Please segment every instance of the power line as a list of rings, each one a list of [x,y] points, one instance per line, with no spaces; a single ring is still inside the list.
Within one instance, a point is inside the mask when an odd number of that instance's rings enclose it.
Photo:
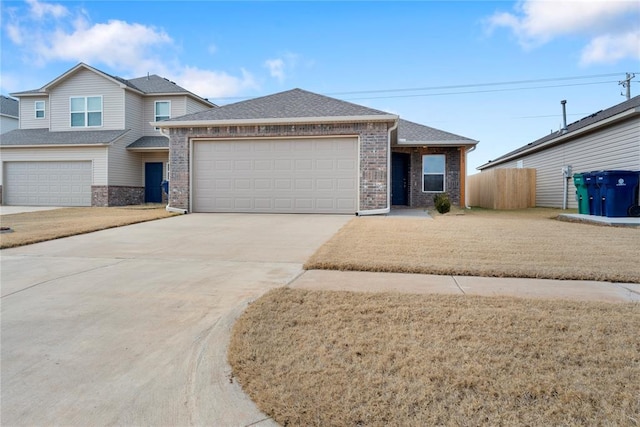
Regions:
[[[478,87],[503,86],[529,84],[559,81],[581,80],[617,76],[625,73],[609,73],[605,74],[599,74],[575,76],[555,77],[524,80],[516,80],[496,82],[475,83],[471,84],[450,85],[410,88],[384,89],[377,89],[357,91],[334,92],[324,93],[325,96],[348,95],[373,94],[380,93],[414,92],[453,89],[460,89]],[[526,87],[465,91],[446,92],[422,94],[398,95],[344,98],[346,100],[360,100],[415,97],[483,93],[524,90],[565,87],[587,85],[592,85],[613,83],[618,81],[608,81],[575,83]],[[254,98],[249,96],[238,96],[234,97],[216,97],[218,101],[231,100],[239,101]]]
[[[483,93],[500,92],[526,90],[565,87],[578,86],[593,85],[611,83],[617,83],[617,81],[602,81],[598,82],[594,82],[580,83],[557,85],[536,86],[530,87],[511,88],[493,89],[470,91],[443,92],[437,93],[401,95],[393,95],[373,97],[344,98],[346,100],[360,100],[383,99],[399,98],[422,97],[452,95]]]
[[[411,91],[441,90],[439,89],[453,89],[475,87],[498,86],[502,86],[518,84],[524,84],[548,82],[555,81],[578,80],[617,76],[622,73],[609,73],[607,74],[602,74],[579,76],[560,77],[523,80],[497,82],[483,83],[465,84],[459,85],[439,86],[412,88],[388,89],[370,90],[328,93],[324,95],[345,95],[371,93],[404,92]]]

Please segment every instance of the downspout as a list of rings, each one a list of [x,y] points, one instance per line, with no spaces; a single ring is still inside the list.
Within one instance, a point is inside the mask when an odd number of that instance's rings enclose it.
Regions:
[[[566,210],[568,206],[568,180],[571,176],[571,166],[566,165],[562,168],[563,178],[563,202],[562,209]],[[561,103],[562,107],[563,122],[563,126],[561,130],[561,134],[565,134],[568,130],[567,128],[566,109],[566,105],[567,101],[562,99]]]
[[[357,211],[356,216],[375,215],[387,214],[390,212],[391,202],[391,133],[398,128],[398,119],[397,119],[392,127],[388,129],[387,157],[387,205],[384,209],[379,209],[363,211]]]
[[[466,170],[464,171],[465,175],[465,206],[468,210],[469,209],[471,208],[468,203],[469,194],[468,187],[468,182],[466,174]],[[467,160],[467,154],[475,150],[477,146],[478,145],[474,145],[466,149],[464,153],[465,157],[465,165],[469,164],[468,163]]]
[[[165,208],[166,211],[170,212],[183,214],[187,214],[189,212],[185,209],[172,207],[170,205],[170,196],[168,193],[167,198],[167,204]],[[164,135],[168,137],[170,136],[166,133],[170,131],[169,130],[164,128],[160,128],[160,132]],[[170,166],[170,156],[168,160]],[[170,181],[170,176],[168,176],[168,181]],[[171,152],[169,148],[169,156]],[[173,168],[170,167],[170,172]],[[169,184],[169,191],[170,189],[170,182]]]

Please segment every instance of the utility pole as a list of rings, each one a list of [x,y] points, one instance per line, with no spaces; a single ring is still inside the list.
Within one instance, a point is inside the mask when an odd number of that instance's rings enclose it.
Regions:
[[[634,77],[635,79],[635,74],[627,73],[626,74],[626,79],[622,80],[617,84],[622,85],[623,88],[626,88],[626,98],[628,101],[631,97],[631,81]],[[625,96],[625,94],[621,92],[621,96]]]

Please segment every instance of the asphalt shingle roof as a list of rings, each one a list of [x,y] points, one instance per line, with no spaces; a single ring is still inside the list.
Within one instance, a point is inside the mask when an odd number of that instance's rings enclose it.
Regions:
[[[2,95],[0,98],[0,114],[15,117],[19,117],[19,102],[16,100]]]
[[[462,140],[470,145],[474,145],[478,143],[478,141],[465,137],[447,132],[427,126],[402,119],[399,119],[398,124],[397,136],[399,145],[415,143],[436,143],[445,144],[449,142],[458,145]]]
[[[370,116],[389,115],[389,113],[306,91],[301,89],[293,89],[288,91],[227,105],[220,107],[167,120],[167,122],[194,121],[210,121],[295,118],[361,116]]]
[[[169,138],[162,136],[144,136],[135,141],[126,147],[129,148],[169,148]]]
[[[0,147],[13,146],[36,145],[42,146],[55,145],[98,145],[111,143],[129,131],[127,130],[111,130],[77,131],[51,132],[47,129],[17,129],[0,135]]]
[[[497,158],[481,166],[480,168],[494,164],[508,158],[511,158],[522,152],[527,151],[539,145],[543,144],[561,136],[568,135],[582,128],[599,122],[633,108],[640,108],[640,95],[606,109],[594,113],[579,120],[567,125],[567,130],[563,133],[560,131],[554,132]]]
[[[154,74],[154,75],[131,79],[126,79],[113,75],[104,72],[86,64],[80,63],[74,69],[80,66],[83,66],[96,72],[113,79],[125,85],[130,88],[135,89],[145,94],[153,95],[154,94],[189,94],[204,101],[214,104],[207,100],[185,89],[173,82],[167,79]],[[39,89],[25,91],[13,94],[15,95],[46,94],[44,90],[48,84]]]
[[[184,93],[188,91],[175,83],[167,79],[154,74],[146,77],[142,77],[128,80],[127,82],[133,87],[147,94],[162,93]]]

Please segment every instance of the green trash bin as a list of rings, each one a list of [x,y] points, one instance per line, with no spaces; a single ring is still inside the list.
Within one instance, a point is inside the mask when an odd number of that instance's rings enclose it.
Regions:
[[[589,196],[586,184],[584,178],[583,173],[575,173],[573,176],[573,181],[576,188],[576,200],[578,204],[578,213],[583,214],[590,215],[589,206]]]

